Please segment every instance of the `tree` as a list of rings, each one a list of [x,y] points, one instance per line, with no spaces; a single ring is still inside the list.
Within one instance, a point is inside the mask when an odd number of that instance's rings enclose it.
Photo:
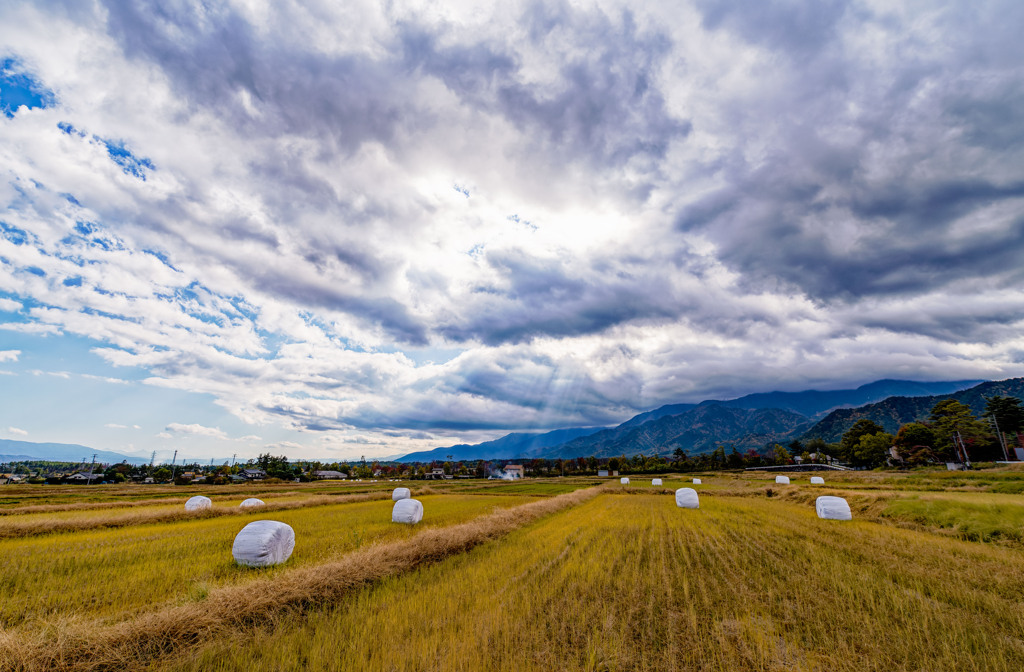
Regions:
[[[850,462],[856,466],[862,466],[871,468],[883,465],[887,460],[890,448],[893,444],[894,436],[883,431],[878,433],[861,436],[850,457]]]
[[[780,465],[789,464],[791,457],[788,451],[784,447],[779,444],[775,444],[773,450],[775,464]]]
[[[850,462],[854,460],[853,456],[856,450],[862,436],[871,435],[884,432],[884,428],[869,419],[863,418],[856,421],[852,427],[844,433],[840,441],[839,448],[840,457],[844,460]]]
[[[729,469],[738,469],[742,468],[744,463],[742,454],[740,454],[735,445],[733,445],[727,459],[727,465]]]
[[[991,459],[996,445],[994,439],[985,424],[975,418],[969,407],[955,399],[946,399],[937,403],[930,412],[929,422],[936,436],[936,444],[934,447],[939,455],[948,458],[955,456],[954,437],[958,432],[971,458],[978,459]]]
[[[1024,409],[1021,405],[1021,400],[1014,397],[994,396],[986,400],[986,406],[982,417],[988,418],[996,423],[1000,432],[1007,433],[1015,433],[1020,431],[1024,425]]]
[[[924,423],[912,422],[904,425],[900,428],[894,440],[894,444],[901,458],[910,465],[918,465],[932,461],[934,454],[934,447],[937,443],[935,434],[931,428]]]

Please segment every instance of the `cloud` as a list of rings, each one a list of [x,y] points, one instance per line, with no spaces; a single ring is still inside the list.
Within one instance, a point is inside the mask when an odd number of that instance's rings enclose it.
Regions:
[[[115,429],[127,429],[128,427],[129,426],[125,425],[114,423],[109,423],[104,425],[104,427]]]
[[[166,431],[172,433],[207,437],[221,439],[228,439],[227,434],[218,428],[207,427],[199,424],[191,424],[171,423],[166,426]]]
[[[0,123],[0,308],[19,344],[84,338],[102,364],[137,367],[146,387],[205,394],[246,424],[277,426],[318,445],[380,447],[383,454],[493,436],[511,430],[614,423],[656,405],[775,389],[851,385],[882,377],[971,378],[1023,375],[1024,192],[1023,47],[1013,29],[1024,19],[1021,3],[998,1],[983,6],[704,1],[642,5],[614,2],[510,2],[464,10],[353,2],[310,10],[286,2],[263,8],[109,3],[59,12],[39,3],[0,9],[0,33],[24,90],[46,103],[16,108]],[[229,439],[219,428],[174,423],[159,435]],[[125,385],[134,377],[85,376]]]
[[[7,361],[16,362],[21,354],[21,350],[4,350],[0,352],[0,362],[5,362]]]
[[[26,430],[14,427],[8,427],[8,431],[10,434],[22,436],[27,436],[28,432]]]

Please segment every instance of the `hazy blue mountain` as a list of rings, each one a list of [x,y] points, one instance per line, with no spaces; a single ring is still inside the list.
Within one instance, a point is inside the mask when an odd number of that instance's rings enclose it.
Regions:
[[[881,401],[855,408],[839,409],[830,413],[808,430],[801,439],[821,438],[829,442],[836,442],[858,419],[870,419],[884,428],[887,432],[894,433],[905,423],[926,419],[932,407],[941,400],[955,399],[970,407],[977,417],[984,411],[987,398],[993,396],[1010,396],[1024,399],[1024,378],[1014,378],[1001,381],[984,382],[970,388],[949,394],[919,397],[891,397]]]
[[[729,449],[734,445],[741,453],[751,448],[762,449],[769,442],[788,442],[807,429],[813,422],[805,416],[788,410],[770,408],[760,409],[735,408],[722,404],[703,404],[676,415],[666,416],[634,426],[620,426],[573,440],[545,451],[537,456],[551,458],[567,458],[585,456],[608,457],[641,453],[647,455],[670,455],[679,447],[691,455],[711,451],[721,445]]]
[[[495,459],[510,459],[528,456],[538,450],[562,444],[575,438],[596,432],[603,428],[577,428],[561,429],[539,434],[525,433],[512,433],[498,439],[478,444],[464,444],[411,453],[395,460],[401,462],[428,462],[436,460],[445,461],[450,454],[454,460]]]
[[[42,459],[30,456],[24,455],[12,455],[0,454],[0,463],[6,463],[23,461],[32,460],[37,460]]]
[[[787,410],[809,417],[821,416],[838,408],[861,406],[895,396],[918,397],[949,394],[975,386],[984,381],[976,380],[933,382],[922,382],[884,379],[846,390],[754,393],[731,401],[703,403],[720,403],[731,407],[752,409],[761,408],[775,408]]]
[[[465,444],[415,453],[402,457],[399,461],[445,460],[450,454],[454,459],[545,458],[647,454],[669,454],[679,446],[691,454],[709,451],[720,445],[761,449],[769,442],[787,442],[808,430],[815,420],[838,408],[859,406],[897,395],[906,397],[939,395],[964,390],[981,381],[918,382],[885,379],[847,390],[757,393],[726,401],[710,400],[695,404],[672,404],[639,414],[613,428],[558,430],[544,434],[511,434],[496,440],[476,445]],[[766,412],[762,413],[727,413],[711,409],[726,409]],[[563,437],[558,432],[578,432]]]
[[[0,439],[0,453],[18,456],[22,459],[70,462],[81,462],[84,458],[86,462],[90,462],[95,453],[97,463],[118,463],[125,461],[131,464],[145,464],[150,461],[144,458],[132,457],[109,451],[99,450],[76,444],[50,443],[37,443],[4,439]],[[17,461],[6,459],[4,461]]]
[[[639,414],[617,426],[621,428],[626,428],[638,426],[642,424],[668,416],[677,415],[689,410],[697,407],[697,404],[672,404],[660,407],[654,410]]]
[[[776,408],[791,411],[811,418],[824,415],[837,408],[859,406],[894,396],[904,396],[908,397],[946,394],[966,389],[983,382],[979,380],[928,382],[920,382],[885,379],[866,384],[854,389],[824,391],[810,390],[798,392],[781,392],[755,393],[731,400],[705,400],[698,405],[721,405],[735,408],[754,409]],[[672,404],[639,414],[621,424],[618,428],[630,428],[668,416],[679,415],[694,408],[699,404]]]

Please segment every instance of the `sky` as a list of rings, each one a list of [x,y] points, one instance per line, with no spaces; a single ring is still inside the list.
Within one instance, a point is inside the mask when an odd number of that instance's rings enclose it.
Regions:
[[[11,2],[0,3],[0,438],[75,443],[145,457],[250,458],[264,452],[330,460],[386,457],[525,431],[616,424],[659,405],[777,390],[840,389],[882,378],[921,380],[1000,379],[1024,374],[1024,2],[1007,1],[675,0],[668,2],[402,2],[246,0],[219,2]]]

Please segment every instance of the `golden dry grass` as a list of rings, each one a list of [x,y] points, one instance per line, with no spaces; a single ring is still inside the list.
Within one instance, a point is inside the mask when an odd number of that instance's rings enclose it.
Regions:
[[[143,506],[136,510],[97,513],[94,509],[63,509],[58,513],[36,513],[0,518],[0,539],[34,536],[53,533],[82,531],[106,528],[116,528],[195,519],[251,515],[253,511],[239,508],[239,499],[231,505],[221,504],[202,511],[185,511],[183,505],[168,506],[166,501],[159,501],[157,505]],[[391,493],[385,492],[345,495],[316,495],[291,501],[271,501],[259,508],[258,512],[267,513],[351,502],[389,499]]]
[[[234,586],[211,589],[201,602],[178,605],[112,625],[84,621],[37,632],[0,632],[0,669],[23,670],[124,670],[166,654],[193,646],[246,625],[275,623],[313,607],[337,600],[355,588],[467,550],[547,514],[569,507],[593,496],[594,491],[579,491],[494,512],[473,521],[438,529],[427,529],[403,541],[367,546],[334,560]]]
[[[501,507],[515,506],[524,500],[518,497],[423,496],[427,512],[424,521],[415,528],[390,523],[391,501],[358,501],[330,506],[275,512],[272,517],[293,526],[299,540],[289,563],[279,568],[255,571],[236,566],[229,552],[235,535],[248,521],[269,517],[262,510],[250,511],[242,518],[195,519],[161,524],[0,541],[0,555],[4,560],[4,571],[0,576],[0,625],[10,628],[36,627],[38,623],[79,617],[115,620],[143,611],[157,610],[173,603],[202,598],[211,588],[321,562],[375,541],[405,539],[420,529],[461,523]]]
[[[936,670],[1015,671],[1024,668],[1024,574],[1021,551],[959,541],[863,521],[819,521],[808,504],[780,500],[703,497],[701,510],[678,510],[668,496],[604,496],[514,532],[495,543],[339,597],[336,603],[271,628],[225,632],[191,654],[155,660],[150,669],[161,671],[281,672],[295,670],[389,672],[603,670],[683,671],[833,671],[838,672]]]

